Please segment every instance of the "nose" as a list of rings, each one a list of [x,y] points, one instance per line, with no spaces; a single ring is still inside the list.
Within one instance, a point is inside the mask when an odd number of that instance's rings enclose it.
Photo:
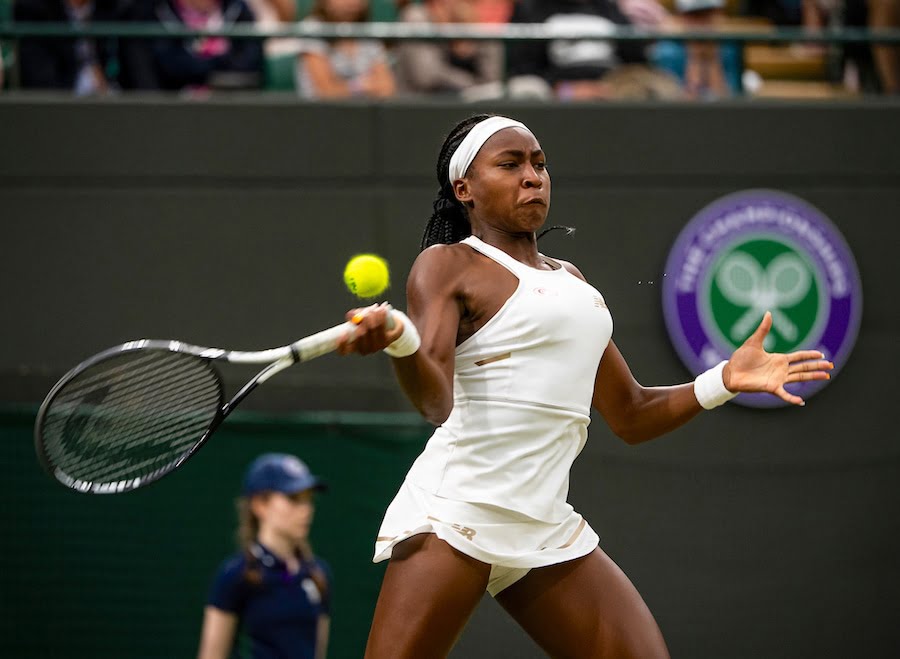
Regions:
[[[538,188],[542,187],[542,180],[540,175],[533,165],[532,163],[527,163],[524,168],[523,186],[527,188]]]

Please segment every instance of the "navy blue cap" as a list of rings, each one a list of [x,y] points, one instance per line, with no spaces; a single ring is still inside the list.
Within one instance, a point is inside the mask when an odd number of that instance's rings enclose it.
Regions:
[[[323,481],[311,473],[306,464],[294,455],[279,453],[268,453],[260,456],[251,463],[245,474],[243,486],[243,496],[250,496],[263,492],[278,492],[291,495],[309,489],[323,490],[327,487]]]

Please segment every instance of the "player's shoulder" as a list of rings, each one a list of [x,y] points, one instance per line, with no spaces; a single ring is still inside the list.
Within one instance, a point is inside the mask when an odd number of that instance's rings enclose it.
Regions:
[[[472,248],[461,242],[446,244],[434,244],[422,250],[417,259],[432,262],[459,261],[472,258],[476,253]]]
[[[546,256],[545,254],[545,258],[557,263],[564,269],[574,276],[584,281],[587,281],[582,272],[572,263],[568,261],[554,257]]]
[[[421,277],[445,282],[456,279],[465,271],[467,267],[474,263],[477,255],[475,251],[466,245],[461,243],[435,244],[423,250],[416,259],[411,270],[411,274]]]

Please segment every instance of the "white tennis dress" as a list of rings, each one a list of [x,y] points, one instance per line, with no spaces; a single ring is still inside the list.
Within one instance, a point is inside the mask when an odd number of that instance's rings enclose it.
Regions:
[[[568,561],[592,552],[600,538],[567,501],[570,468],[586,442],[593,387],[599,363],[612,335],[612,319],[600,292],[565,269],[541,270],[529,267],[474,236],[461,241],[507,268],[520,281],[515,291],[493,318],[455,349],[454,404],[448,420],[435,431],[389,507],[376,540],[374,563],[390,558],[393,546],[414,534],[432,532],[459,551],[493,566],[489,591],[494,595],[533,568]]]

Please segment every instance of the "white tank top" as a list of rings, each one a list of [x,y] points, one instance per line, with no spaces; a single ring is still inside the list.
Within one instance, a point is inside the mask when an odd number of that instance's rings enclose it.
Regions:
[[[473,236],[461,241],[508,269],[519,281],[517,288],[498,312],[480,329],[456,348],[454,371],[454,406],[447,421],[435,431],[406,478],[434,495],[455,500],[494,505],[545,522],[561,522],[572,510],[567,501],[570,468],[586,441],[592,395],[598,365],[612,335],[612,319],[600,292],[562,267],[555,270],[539,270],[520,263],[502,251]]]

